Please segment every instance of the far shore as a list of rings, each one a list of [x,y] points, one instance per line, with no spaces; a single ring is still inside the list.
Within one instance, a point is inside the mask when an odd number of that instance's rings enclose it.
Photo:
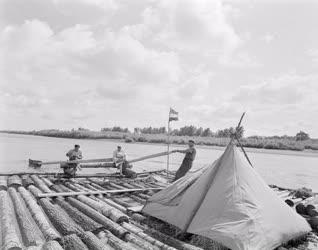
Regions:
[[[0,133],[19,134],[41,136],[62,138],[81,139],[89,139],[98,140],[102,139],[123,141],[127,143],[140,143],[163,144],[167,144],[167,134],[137,134],[126,132],[103,131],[73,130],[69,131],[63,130],[54,130],[26,131],[1,130]],[[305,151],[307,155],[318,155],[318,139],[311,139],[303,141],[298,141],[289,139],[275,138],[276,139],[268,138],[243,138],[239,140],[246,150],[250,152],[289,154],[297,155],[297,150],[302,156]],[[193,136],[179,136],[171,135],[169,142],[174,145],[186,145],[189,139],[194,139],[197,145],[201,147],[211,147],[222,150],[229,142],[230,138],[209,137]],[[294,152],[287,152],[292,151]]]

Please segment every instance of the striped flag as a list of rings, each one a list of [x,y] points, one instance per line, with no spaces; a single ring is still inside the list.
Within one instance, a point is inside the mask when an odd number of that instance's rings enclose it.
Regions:
[[[177,113],[174,109],[170,108],[169,117],[169,122],[172,121],[178,121],[178,111]]]

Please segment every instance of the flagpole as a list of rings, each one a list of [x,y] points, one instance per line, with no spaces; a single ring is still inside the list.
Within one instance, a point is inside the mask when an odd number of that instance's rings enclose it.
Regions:
[[[169,160],[170,144],[170,116],[169,114],[168,122],[168,126],[167,130],[168,128],[167,135],[167,153],[168,151],[167,158],[167,176],[168,178],[169,168]]]

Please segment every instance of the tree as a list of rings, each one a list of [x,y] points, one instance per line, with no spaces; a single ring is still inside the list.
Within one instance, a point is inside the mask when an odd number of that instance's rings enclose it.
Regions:
[[[204,137],[208,137],[212,136],[212,130],[211,132],[210,128],[208,128],[204,129],[204,131],[202,133],[203,138]]]
[[[302,141],[310,139],[309,134],[306,133],[302,131],[301,131],[297,133],[295,139],[296,137],[296,141]]]

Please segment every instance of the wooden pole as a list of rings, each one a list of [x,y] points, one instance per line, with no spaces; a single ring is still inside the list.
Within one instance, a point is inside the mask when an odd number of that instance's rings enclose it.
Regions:
[[[91,159],[81,160],[63,161],[50,161],[44,162],[36,160],[29,159],[29,166],[41,167],[39,166],[43,165],[62,164],[65,163],[86,163],[103,162],[110,162],[114,159],[110,158],[102,158],[100,159]]]
[[[169,164],[170,156],[169,158],[170,148],[170,117],[168,120],[167,136],[167,153],[168,151],[167,158],[167,176],[168,178],[169,168]]]
[[[154,190],[162,190],[163,188],[164,187],[160,187],[156,188],[146,188],[126,189],[110,190],[90,191],[73,192],[55,193],[39,193],[37,196],[37,198],[45,198],[60,197],[69,196],[88,195],[108,194],[113,194],[131,192],[140,192]]]

